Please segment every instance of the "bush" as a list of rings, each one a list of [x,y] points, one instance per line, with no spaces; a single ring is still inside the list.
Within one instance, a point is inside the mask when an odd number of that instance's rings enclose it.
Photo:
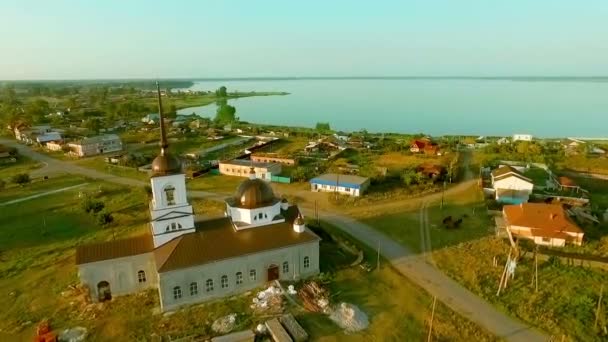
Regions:
[[[92,214],[96,214],[100,212],[105,208],[105,204],[103,202],[94,200],[88,197],[87,197],[83,203],[82,204],[82,208],[84,212]]]
[[[104,211],[99,212],[97,216],[97,223],[103,226],[107,225],[113,222],[114,218],[113,218],[112,214],[104,210]]]
[[[31,180],[28,174],[15,174],[11,179],[12,182],[16,184],[23,185],[31,182]]]

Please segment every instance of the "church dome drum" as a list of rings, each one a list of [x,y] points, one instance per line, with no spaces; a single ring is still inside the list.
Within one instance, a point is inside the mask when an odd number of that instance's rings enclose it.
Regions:
[[[238,207],[249,209],[253,209],[268,206],[274,204],[277,200],[271,187],[265,181],[258,179],[249,179],[241,183],[236,192],[234,200]]]
[[[161,154],[154,159],[152,163],[152,171],[153,175],[158,176],[169,175],[181,172],[181,166],[179,160],[175,157],[169,154]]]

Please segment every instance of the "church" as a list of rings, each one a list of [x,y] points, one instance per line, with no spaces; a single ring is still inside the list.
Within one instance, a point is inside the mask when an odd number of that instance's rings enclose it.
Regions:
[[[150,229],[148,233],[136,237],[79,246],[76,251],[76,262],[81,283],[89,288],[93,301],[104,301],[116,296],[134,293],[145,289],[154,288],[158,290],[161,311],[173,310],[181,306],[230,296],[262,286],[273,280],[296,280],[319,274],[319,237],[306,227],[298,207],[276,197],[268,183],[255,177],[255,172],[239,185],[234,196],[225,200],[226,208],[224,217],[197,221],[192,207],[188,202],[185,178],[179,160],[169,152],[165,131],[160,90],[157,86],[160,118],[160,153],[152,162],[150,214]]]

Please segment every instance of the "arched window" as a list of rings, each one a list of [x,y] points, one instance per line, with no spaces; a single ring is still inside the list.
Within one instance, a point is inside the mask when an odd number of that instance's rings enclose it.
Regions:
[[[267,214],[264,214],[264,218],[267,219]]]
[[[137,274],[138,278],[138,282],[141,283],[145,283],[146,281],[146,276],[144,271],[143,270],[139,270]]]
[[[198,293],[198,286],[197,282],[194,282],[190,283],[190,295],[193,296],[197,295]]]
[[[305,268],[309,268],[310,266],[310,258],[307,256],[305,256],[303,260],[303,267]]]
[[[242,272],[237,272],[236,275],[236,285],[241,285],[243,282],[243,276]]]
[[[171,185],[169,185],[164,188],[166,203],[168,205],[175,205],[175,188]]]
[[[225,275],[224,274],[221,278],[221,288],[228,288],[228,277]]]
[[[283,273],[288,273],[289,271],[289,264],[286,260],[284,263],[283,261],[282,267]]]
[[[249,272],[249,277],[250,281],[256,281],[257,277],[257,274],[255,269],[251,269]]]
[[[182,292],[180,287],[178,286],[177,286],[173,288],[173,292],[174,300],[177,300],[182,298]]]
[[[212,279],[207,279],[206,282],[206,292],[212,292],[214,289],[214,283]]]

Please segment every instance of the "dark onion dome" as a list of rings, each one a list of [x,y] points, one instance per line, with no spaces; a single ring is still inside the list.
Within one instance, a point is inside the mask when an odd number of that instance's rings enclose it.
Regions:
[[[274,196],[274,192],[268,183],[259,179],[248,179],[241,183],[237,189],[234,199],[234,204],[239,207],[249,209],[253,209],[272,205],[279,200]]]
[[[158,155],[153,161],[152,164],[152,170],[153,176],[163,176],[181,173],[181,165],[179,160],[175,157],[170,154],[166,153]]]

